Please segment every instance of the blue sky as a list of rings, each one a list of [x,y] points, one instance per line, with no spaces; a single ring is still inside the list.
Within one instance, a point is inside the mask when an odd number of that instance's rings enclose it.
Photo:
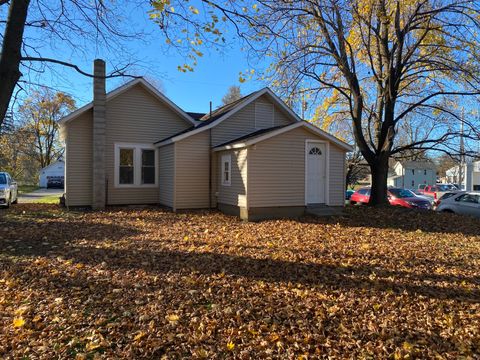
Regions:
[[[141,75],[158,87],[173,101],[186,111],[208,112],[209,102],[212,101],[214,109],[221,104],[221,99],[231,85],[240,85],[242,94],[247,94],[265,86],[266,84],[253,80],[240,84],[239,79],[239,72],[250,69],[247,59],[247,55],[241,48],[238,42],[232,41],[220,52],[203,48],[204,56],[200,58],[198,65],[193,72],[183,73],[177,70],[177,66],[186,62],[183,56],[168,46],[162,33],[148,17],[149,6],[141,7],[129,5],[125,12],[128,16],[126,23],[133,29],[144,32],[146,36],[122,42],[126,52],[120,56],[102,48],[96,48],[91,44],[80,52],[58,41],[50,41],[42,44],[42,56],[69,62],[76,64],[83,70],[91,72],[95,57],[104,58],[107,62],[107,73],[112,69],[113,63],[128,59],[136,63],[131,72],[136,75]],[[43,74],[29,74],[33,81],[68,93],[74,96],[78,107],[92,100],[92,80],[78,73],[74,70],[60,65],[50,65]],[[107,79],[107,89],[111,90],[132,79],[128,78]]]
[[[247,54],[241,47],[241,43],[229,34],[228,43],[222,51],[208,50],[205,46],[201,49],[204,54],[194,72],[182,73],[177,70],[177,66],[185,62],[184,57],[167,45],[164,36],[154,23],[148,17],[149,4],[141,2],[142,7],[135,5],[135,1],[115,3],[122,8],[118,12],[119,16],[124,16],[122,22],[127,30],[132,29],[144,32],[143,36],[123,41],[125,52],[115,53],[93,43],[86,43],[80,38],[74,38],[75,42],[84,45],[74,49],[58,39],[44,39],[35,33],[36,29],[26,34],[37,49],[41,49],[41,55],[76,64],[84,70],[91,71],[94,58],[104,58],[107,62],[107,71],[111,70],[114,63],[127,60],[137,63],[130,71],[135,75],[141,75],[158,87],[174,102],[185,111],[208,112],[210,100],[215,108],[221,104],[221,100],[230,85],[240,85],[244,95],[268,85],[260,81],[253,79],[241,84],[239,82],[239,72],[251,69]],[[40,73],[24,71],[26,79],[73,95],[79,107],[92,100],[92,79],[84,76],[71,69],[56,65],[52,65]],[[112,90],[130,79],[107,79],[107,89]],[[255,64],[256,68],[265,66],[265,60]],[[3,18],[6,7],[1,7],[0,18]],[[193,5],[199,0],[192,0]]]

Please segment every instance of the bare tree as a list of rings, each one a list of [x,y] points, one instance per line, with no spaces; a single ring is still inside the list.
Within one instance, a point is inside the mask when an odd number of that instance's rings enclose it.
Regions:
[[[45,71],[45,67],[49,64],[69,67],[86,76],[94,76],[66,59],[49,57],[44,55],[45,44],[66,46],[76,55],[84,54],[91,49],[115,50],[115,58],[120,58],[118,64],[114,64],[114,69],[107,77],[125,76],[131,62],[122,46],[122,42],[131,38],[141,39],[138,33],[134,33],[124,22],[122,4],[114,2],[107,3],[102,0],[66,0],[62,1],[34,0],[0,0],[0,15],[7,13],[5,19],[0,18],[0,30],[3,30],[0,58],[0,128],[15,94],[15,88],[21,88],[22,84],[29,81],[28,75],[34,73],[40,73]]]
[[[350,187],[352,188],[360,182],[361,180],[366,178],[369,174],[368,168],[363,157],[359,151],[356,150],[351,153],[347,154],[346,165],[346,178],[345,180],[346,188]]]
[[[225,105],[229,104],[235,101],[240,99],[242,96],[241,91],[239,86],[234,85],[229,87],[227,92],[222,98],[222,104]]]
[[[465,138],[479,139],[478,124],[462,118],[457,110],[451,106],[452,100],[479,96],[478,55],[480,4],[477,0],[418,0],[414,1],[360,0],[310,0],[300,1],[278,0],[259,0],[251,4],[247,2],[203,0],[201,8],[197,9],[178,1],[170,2],[175,11],[167,7],[157,10],[157,21],[173,45],[184,51],[183,45],[195,54],[200,52],[201,43],[222,43],[229,30],[234,29],[237,37],[242,39],[258,57],[272,59],[270,69],[264,74],[285,97],[295,96],[300,92],[310,94],[311,101],[322,102],[326,99],[335,99],[335,106],[329,111],[346,113],[352,125],[356,145],[369,165],[372,173],[372,189],[370,205],[387,204],[387,185],[388,163],[391,156],[413,150],[458,151],[459,122],[464,122]],[[410,123],[412,128],[420,129],[414,140],[406,143],[397,140],[405,123]],[[173,41],[180,37],[192,38],[190,42]],[[193,55],[193,66],[198,59]]]

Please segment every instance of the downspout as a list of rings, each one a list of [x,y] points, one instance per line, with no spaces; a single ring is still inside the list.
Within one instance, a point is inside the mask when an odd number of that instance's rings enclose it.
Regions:
[[[212,163],[212,157],[214,154],[212,150],[212,132],[210,128],[209,130],[209,147],[208,151],[209,159],[209,208],[213,208],[212,198],[213,190],[212,172],[213,168]]]
[[[209,129],[209,147],[208,151],[209,161],[209,194],[208,192],[209,198],[209,208],[213,208],[212,199],[213,189],[212,172],[213,168],[212,163],[212,158],[213,154],[212,149],[212,131],[213,130]],[[210,101],[210,113],[209,120],[211,119],[212,115],[212,101]]]

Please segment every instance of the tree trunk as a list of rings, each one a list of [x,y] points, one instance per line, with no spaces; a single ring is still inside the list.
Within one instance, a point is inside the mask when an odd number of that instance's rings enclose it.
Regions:
[[[3,40],[2,50],[0,56],[0,128],[3,123],[15,87],[21,75],[20,70],[21,52],[21,48],[23,40],[23,36],[30,0],[11,0]]]
[[[371,193],[369,203],[370,206],[384,205],[389,204],[387,196],[387,187],[388,165],[388,161],[389,157],[385,155],[377,157],[369,164],[371,169],[372,181]]]

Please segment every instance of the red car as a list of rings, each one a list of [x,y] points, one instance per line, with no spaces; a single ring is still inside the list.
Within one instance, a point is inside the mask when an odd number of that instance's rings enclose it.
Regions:
[[[411,191],[406,189],[396,188],[388,188],[388,198],[391,205],[400,206],[408,208],[423,209],[428,209],[428,210],[432,208],[431,204],[428,200],[421,198],[415,194]],[[368,204],[370,197],[370,188],[362,188],[358,190],[351,196],[350,201],[351,204]]]

